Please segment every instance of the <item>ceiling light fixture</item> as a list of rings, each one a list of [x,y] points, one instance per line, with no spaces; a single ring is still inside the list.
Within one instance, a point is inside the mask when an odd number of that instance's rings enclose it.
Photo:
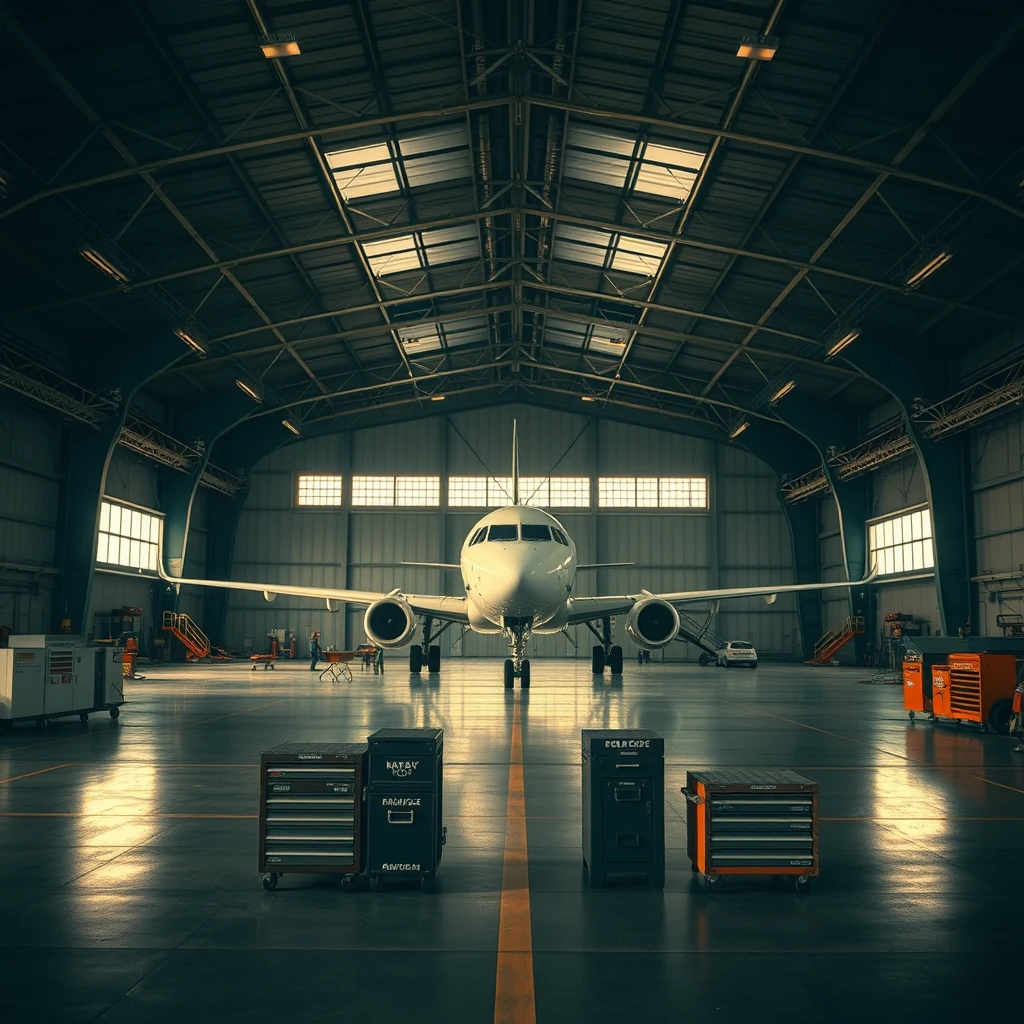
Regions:
[[[953,254],[947,250],[943,250],[933,257],[907,279],[906,284],[908,288],[915,288],[951,259]]]
[[[269,59],[277,59],[289,56],[299,55],[302,51],[293,33],[271,33],[260,36],[259,45],[265,57]]]
[[[795,388],[796,384],[795,380],[789,380],[776,390],[770,399],[770,405],[776,405],[780,400],[791,392]]]
[[[245,394],[255,402],[261,404],[262,402],[262,397],[255,386],[240,378],[235,380],[236,386]]]
[[[435,402],[444,401],[446,396],[442,394],[440,395],[435,395],[431,396],[430,400]]]
[[[836,341],[828,350],[826,355],[826,359],[832,359],[859,337],[861,331],[857,328],[852,328]]]
[[[81,248],[80,253],[88,262],[114,280],[121,288],[126,289],[129,280],[128,275],[109,259],[94,249],[88,248]]]
[[[733,427],[729,433],[729,439],[731,440],[735,439],[747,429],[749,425],[749,421],[745,420],[742,420]]]
[[[284,418],[281,422],[284,427],[297,437],[302,435],[298,426],[291,420],[288,418]]]
[[[748,35],[742,38],[736,56],[741,58],[764,61],[770,61],[775,55],[778,49],[779,43],[778,36]]]
[[[591,402],[595,401],[594,396],[590,395],[582,395],[580,400],[587,402]]]
[[[182,329],[175,329],[174,334],[201,357],[206,357],[208,350],[205,343],[201,338]]]

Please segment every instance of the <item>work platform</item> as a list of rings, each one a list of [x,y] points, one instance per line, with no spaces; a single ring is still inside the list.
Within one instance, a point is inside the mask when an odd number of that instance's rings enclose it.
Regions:
[[[215,1018],[350,1021],[489,1024],[495,1017],[497,964],[514,987],[497,995],[532,994],[538,1022],[642,1020],[852,1022],[969,1020],[1013,1010],[992,994],[1016,979],[1019,920],[1013,902],[1024,838],[1024,760],[1007,737],[981,736],[976,729],[908,722],[898,687],[857,685],[858,671],[763,663],[754,673],[714,673],[694,666],[626,664],[622,685],[589,673],[589,661],[537,661],[529,693],[502,689],[500,661],[449,659],[438,680],[390,670],[380,686],[325,687],[302,663],[279,663],[276,674],[250,672],[248,664],[149,666],[146,680],[127,685],[125,714],[115,723],[54,722],[45,737],[28,727],[0,736],[0,939],[7,976],[3,1020],[158,1024]],[[287,741],[363,742],[374,728],[444,727],[446,847],[436,891],[343,892],[331,876],[298,876],[269,894],[258,884],[256,782],[260,751]],[[717,895],[708,893],[686,857],[685,772],[752,768],[798,771],[820,785],[820,876],[807,897],[768,879],[737,879]],[[580,730],[652,729],[665,739],[665,890],[631,884],[591,890],[581,860]],[[987,997],[949,979],[966,973],[986,980]],[[520,855],[528,866],[528,888],[515,885]],[[514,929],[529,896],[530,929]]]

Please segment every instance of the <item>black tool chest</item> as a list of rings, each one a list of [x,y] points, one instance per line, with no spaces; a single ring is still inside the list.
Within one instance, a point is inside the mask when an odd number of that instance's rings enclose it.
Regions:
[[[368,834],[367,867],[371,888],[379,890],[383,878],[418,879],[424,892],[432,889],[446,835],[443,825],[443,729],[382,729],[368,736],[369,760],[367,799],[367,820]]]
[[[694,871],[702,873],[710,891],[718,890],[723,875],[791,875],[799,891],[806,891],[811,877],[818,875],[818,784],[792,771],[710,771],[687,773],[687,785],[682,791],[687,800],[687,851]]]
[[[649,730],[582,730],[583,856],[591,887],[604,886],[610,875],[646,875],[650,887],[664,887],[664,740]]]
[[[279,875],[290,873],[330,873],[343,875],[343,886],[363,870],[364,831],[363,794],[367,744],[292,742],[275,747],[261,754],[259,821],[259,871],[263,873],[263,885],[268,891],[276,887]]]

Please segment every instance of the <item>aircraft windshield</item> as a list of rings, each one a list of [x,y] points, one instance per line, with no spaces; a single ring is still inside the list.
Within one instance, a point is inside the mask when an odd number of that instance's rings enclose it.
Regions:
[[[518,527],[515,523],[508,525],[493,525],[489,528],[488,541],[513,542],[518,540]]]
[[[550,541],[551,537],[550,528],[546,525],[536,525],[523,523],[521,529],[522,541]]]

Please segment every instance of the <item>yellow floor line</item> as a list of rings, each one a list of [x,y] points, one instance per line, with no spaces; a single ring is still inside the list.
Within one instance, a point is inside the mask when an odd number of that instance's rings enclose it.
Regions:
[[[4,784],[13,782],[50,772],[62,768],[71,766],[66,763],[45,768],[19,775],[3,779],[0,779],[0,784]]]
[[[971,777],[978,780],[993,786],[1011,791],[1019,794],[1024,795],[1024,789],[1019,788],[1002,783],[996,782],[979,775],[972,775]]]
[[[515,701],[512,728],[504,855],[500,909],[494,1014],[494,1024],[535,1024],[536,1019],[532,943],[532,928],[530,904],[520,704],[518,694]]]

